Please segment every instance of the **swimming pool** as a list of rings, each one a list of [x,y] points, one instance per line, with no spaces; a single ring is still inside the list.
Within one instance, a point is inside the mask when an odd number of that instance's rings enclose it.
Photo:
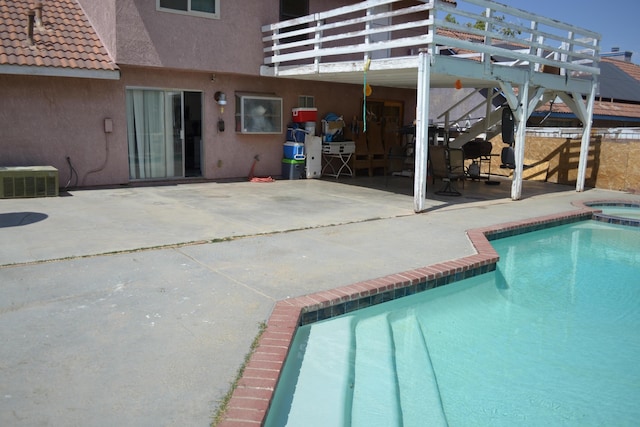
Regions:
[[[640,416],[636,403],[640,397],[640,368],[636,366],[640,355],[640,229],[589,221],[580,222],[492,241],[501,258],[496,271],[331,319],[298,328],[265,425],[369,425],[484,425],[563,424],[570,425],[633,424]]]

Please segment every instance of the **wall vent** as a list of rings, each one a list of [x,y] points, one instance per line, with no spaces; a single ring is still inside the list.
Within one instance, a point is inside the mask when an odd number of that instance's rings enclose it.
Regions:
[[[0,198],[18,198],[41,197],[53,197],[58,196],[59,186],[58,170],[50,166],[33,166],[29,167],[0,167]]]

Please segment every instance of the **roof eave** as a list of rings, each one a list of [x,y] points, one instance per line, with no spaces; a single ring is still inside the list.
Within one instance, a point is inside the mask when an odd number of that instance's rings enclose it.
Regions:
[[[0,65],[0,74],[32,76],[62,77],[83,78],[93,79],[116,80],[120,80],[120,70],[116,69],[110,70],[105,69],[100,70],[77,69],[57,67],[30,66],[18,65],[10,65]]]
[[[636,121],[640,122],[640,117],[629,116],[619,115],[593,114],[593,115],[593,120],[602,120],[625,121]],[[567,112],[554,112],[548,116],[551,118],[574,119],[578,117],[573,113]],[[549,112],[541,111],[536,111],[530,115],[532,116],[537,118],[546,116]]]

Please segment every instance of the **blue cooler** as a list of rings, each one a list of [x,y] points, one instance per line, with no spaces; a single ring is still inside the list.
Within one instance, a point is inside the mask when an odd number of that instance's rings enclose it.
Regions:
[[[283,157],[286,159],[301,160],[305,160],[304,147],[304,143],[288,141],[284,143],[283,152]]]

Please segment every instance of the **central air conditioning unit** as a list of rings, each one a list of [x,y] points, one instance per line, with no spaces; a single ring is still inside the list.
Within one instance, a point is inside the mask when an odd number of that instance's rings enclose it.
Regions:
[[[33,166],[29,167],[0,167],[0,198],[20,198],[43,197],[53,197],[58,196],[59,184],[58,170],[50,166]]]

